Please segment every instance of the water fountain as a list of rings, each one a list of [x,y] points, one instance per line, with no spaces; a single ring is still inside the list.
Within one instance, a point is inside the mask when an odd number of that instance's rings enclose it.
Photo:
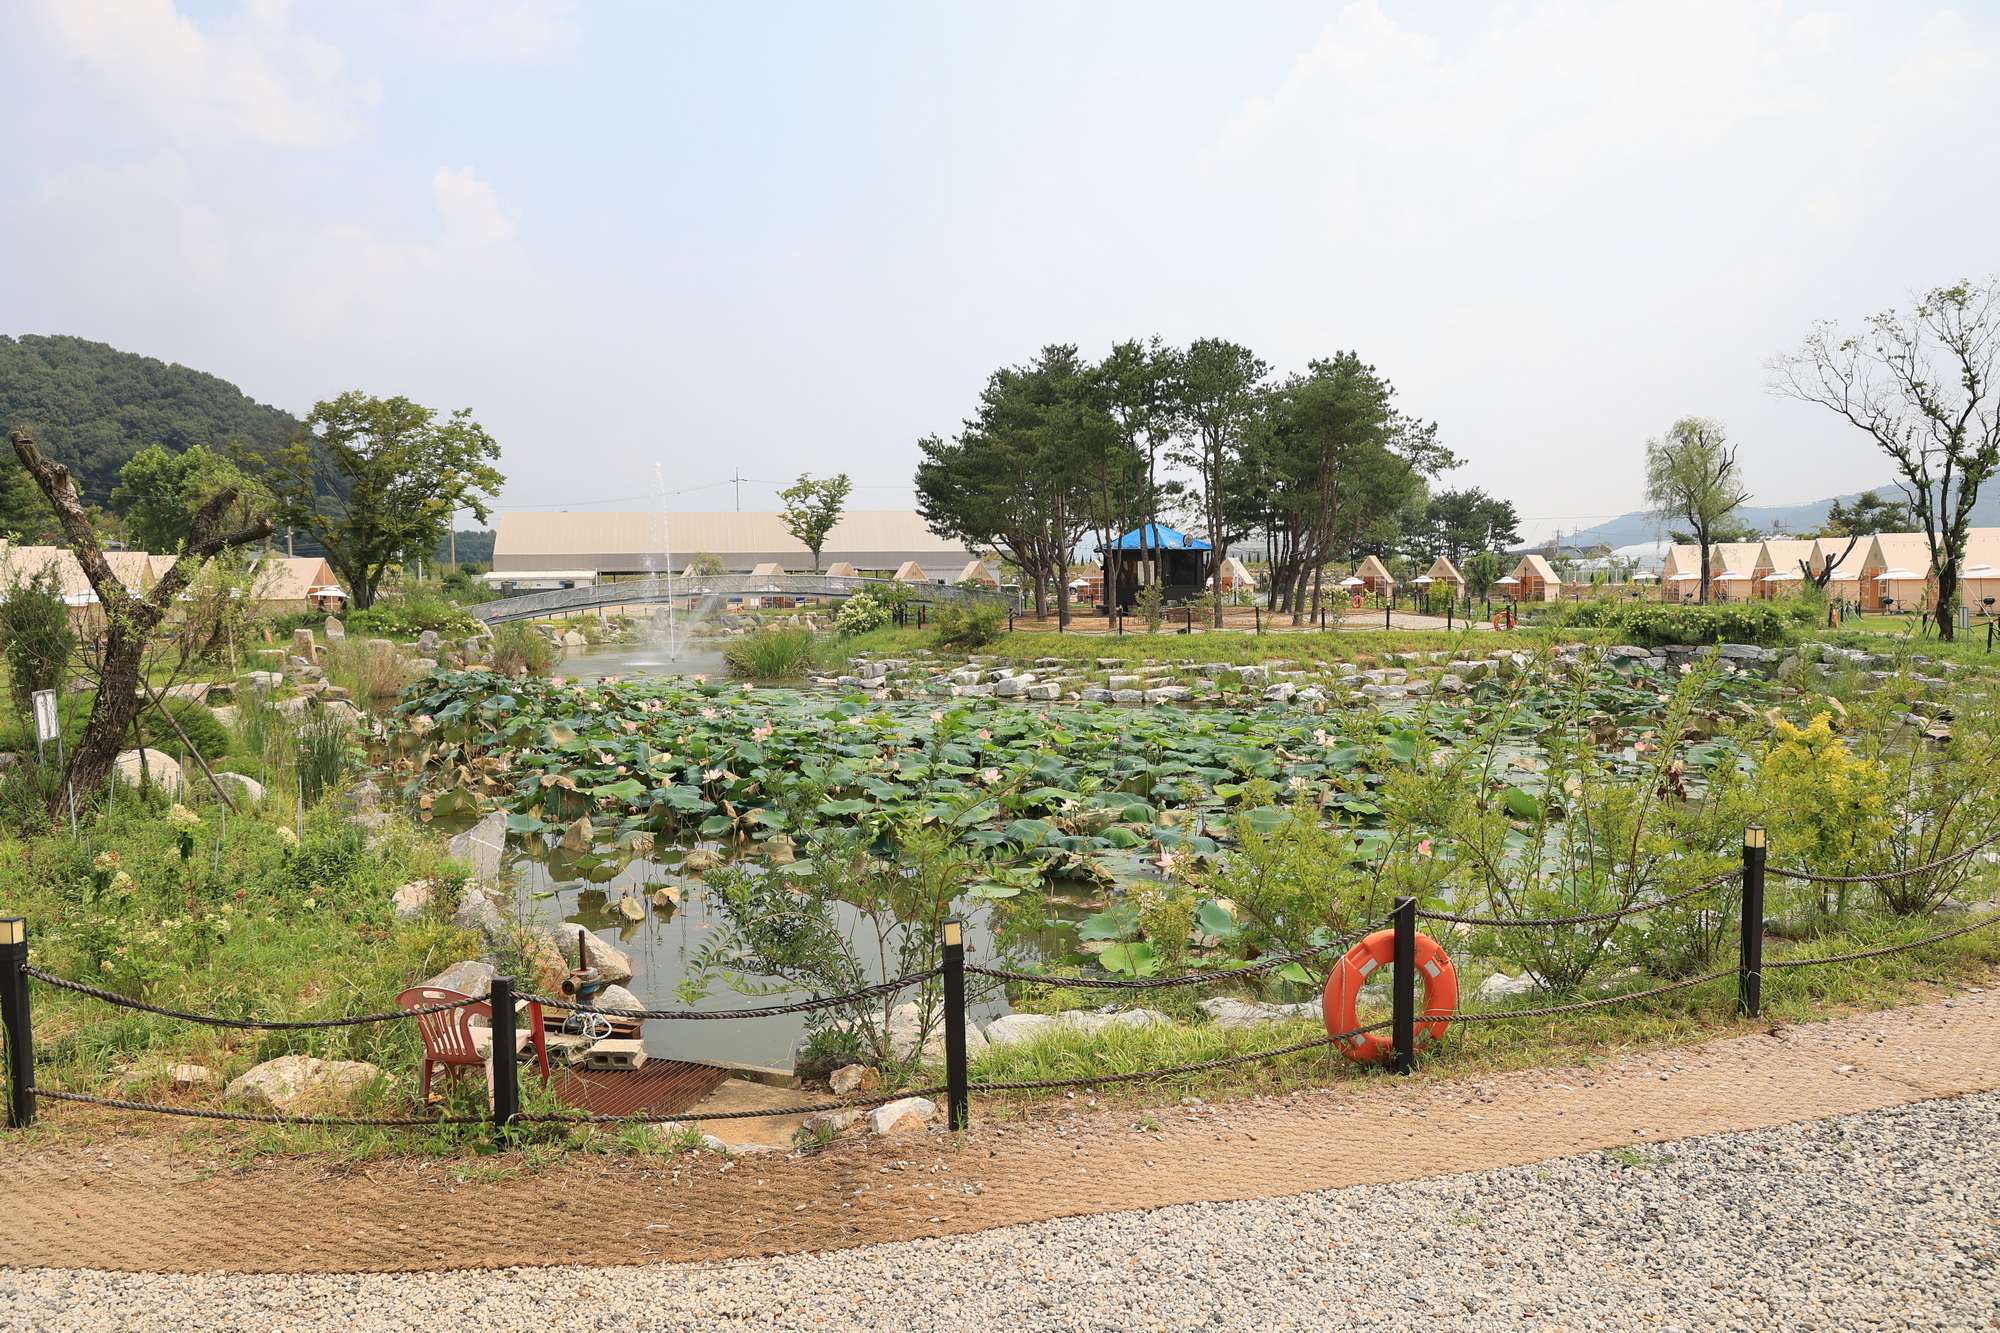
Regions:
[[[662,466],[656,462],[653,471],[653,487],[656,504],[653,521],[656,525],[647,559],[649,568],[656,576],[664,579],[666,599],[661,608],[654,615],[654,639],[664,649],[668,662],[678,662],[682,649],[678,611],[674,598],[674,577],[670,527],[667,507],[669,500]],[[660,561],[659,567],[652,564],[656,558]]]

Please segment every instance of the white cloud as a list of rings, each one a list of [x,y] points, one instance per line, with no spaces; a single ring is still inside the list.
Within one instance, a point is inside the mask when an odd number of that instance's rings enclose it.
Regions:
[[[566,49],[577,33],[570,16],[576,7],[568,0],[434,0],[419,21],[434,47],[452,51],[466,59],[496,62],[527,61],[547,57],[552,51]]]
[[[182,12],[172,0],[39,0],[40,18],[57,52],[97,74],[97,103],[124,103],[136,127],[158,126],[182,146],[226,146],[253,143],[295,148],[317,148],[340,142],[353,131],[357,110],[376,99],[375,85],[348,77],[340,52],[292,28],[286,0],[245,0],[234,19],[204,28]]]

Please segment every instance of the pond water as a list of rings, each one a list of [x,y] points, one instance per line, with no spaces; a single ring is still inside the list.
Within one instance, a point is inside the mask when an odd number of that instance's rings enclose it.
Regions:
[[[567,676],[617,676],[623,678],[703,675],[711,679],[721,679],[727,675],[720,642],[697,640],[683,646],[678,655],[670,657],[665,645],[657,642],[594,645],[586,648],[569,650],[555,673]]]
[[[525,918],[551,925],[568,958],[575,959],[577,932],[582,929],[631,956],[635,977],[626,985],[648,1008],[711,1011],[780,1005],[810,998],[806,992],[786,990],[769,995],[746,996],[718,982],[705,997],[691,1005],[676,993],[695,955],[727,922],[726,913],[706,887],[675,872],[681,848],[667,850],[660,860],[636,859],[608,883],[552,882],[548,867],[510,850],[509,863],[516,875],[517,906]],[[649,1021],[642,1029],[648,1053],[659,1058],[694,1060],[717,1059],[790,1069],[794,1045],[806,1027],[807,1014],[741,1020],[693,1021]],[[989,961],[993,955],[987,911],[966,904],[968,961]],[[647,900],[646,881],[674,883],[684,897],[678,907],[655,908]],[[646,907],[644,919],[630,922],[617,912],[628,891]],[[868,929],[858,914],[842,908],[841,924],[857,942]],[[973,1008],[973,1017],[982,1022],[1008,1012],[1004,1000],[998,999]],[[882,979],[879,969],[871,971],[871,982]],[[897,1002],[917,998],[913,990]]]

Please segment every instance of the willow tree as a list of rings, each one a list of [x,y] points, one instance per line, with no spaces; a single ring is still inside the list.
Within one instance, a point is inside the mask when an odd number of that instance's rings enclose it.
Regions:
[[[1677,421],[1663,437],[1649,441],[1646,447],[1647,477],[1645,497],[1661,520],[1682,522],[1700,550],[1700,601],[1708,602],[1711,573],[1711,548],[1734,512],[1751,497],[1742,487],[1736,449],[1728,443],[1723,425],[1714,419],[1690,417]]]

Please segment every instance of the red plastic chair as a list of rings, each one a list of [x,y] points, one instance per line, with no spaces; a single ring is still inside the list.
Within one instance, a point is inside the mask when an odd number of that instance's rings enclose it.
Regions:
[[[490,1002],[477,1001],[451,1009],[417,1016],[416,1020],[425,1045],[420,1075],[420,1098],[428,1102],[434,1069],[443,1068],[454,1080],[467,1068],[487,1069],[487,1057],[478,1051],[471,1020],[475,1016],[486,1019],[491,1034],[492,1014]],[[523,1006],[529,1010],[529,1027],[514,1030],[513,1054],[517,1054],[529,1041],[534,1044],[539,1072],[546,1082],[551,1076],[540,1004],[522,1000],[517,1003],[517,1014]],[[397,997],[398,1007],[405,1009],[416,1009],[468,999],[461,993],[438,987],[420,986],[407,989]]]

